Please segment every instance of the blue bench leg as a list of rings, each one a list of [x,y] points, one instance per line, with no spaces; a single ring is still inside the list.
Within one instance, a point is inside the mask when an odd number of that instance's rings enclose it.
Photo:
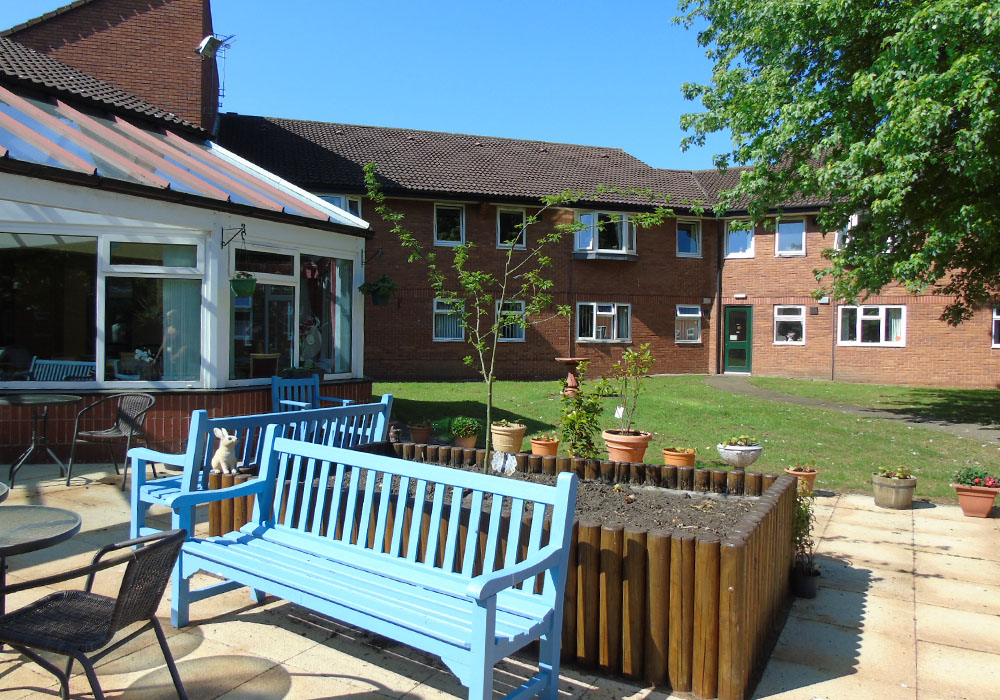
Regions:
[[[180,570],[180,561],[175,566],[172,577],[171,622],[174,627],[178,629],[189,625],[190,585],[190,579],[181,577]]]
[[[547,686],[539,695],[539,700],[556,700],[558,693],[561,645],[561,630],[557,630],[554,635],[545,635],[540,639],[539,654],[539,662],[540,672],[549,672],[549,682]]]
[[[263,603],[267,594],[263,590],[251,588],[251,598],[254,603]]]

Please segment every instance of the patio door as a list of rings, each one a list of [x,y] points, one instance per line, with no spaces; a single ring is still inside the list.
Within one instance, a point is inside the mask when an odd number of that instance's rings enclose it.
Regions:
[[[750,372],[752,364],[752,322],[753,310],[751,306],[730,306],[725,308],[724,351],[724,372]]]

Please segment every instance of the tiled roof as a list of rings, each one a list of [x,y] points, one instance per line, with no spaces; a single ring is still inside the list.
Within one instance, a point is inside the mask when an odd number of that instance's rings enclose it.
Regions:
[[[40,16],[26,21],[8,29],[0,31],[0,36],[8,36],[29,27],[43,22],[53,17],[60,15],[77,8],[94,2],[96,0],[75,0],[75,1],[51,11],[47,12]]]
[[[473,135],[228,114],[222,115],[218,138],[220,145],[311,191],[363,192],[363,165],[375,161],[386,193],[450,194],[511,200],[533,200],[569,189],[592,192],[600,185],[645,189],[672,196],[671,205],[682,209],[687,202],[705,202],[709,197],[690,171],[654,169],[620,149]],[[588,200],[609,205],[638,205],[650,203],[644,195],[601,192]]]
[[[716,169],[696,170],[692,173],[694,177],[706,191],[712,193],[712,200],[715,201],[720,191],[732,189],[738,184],[741,173],[752,169],[747,166],[735,166],[727,169],[723,174]],[[783,202],[783,206],[789,208],[814,208],[826,203],[826,199],[814,196],[799,196]],[[745,198],[738,201],[734,205],[737,211],[746,211],[747,202]]]
[[[180,126],[204,134],[201,128],[116,87],[90,76],[67,65],[0,35],[0,79],[7,78],[26,83],[65,95],[69,95],[98,103],[104,108],[120,113],[136,113],[168,124],[174,127]]]

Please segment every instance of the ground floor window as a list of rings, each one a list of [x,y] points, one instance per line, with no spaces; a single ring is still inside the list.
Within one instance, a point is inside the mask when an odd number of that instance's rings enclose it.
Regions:
[[[629,304],[602,303],[585,302],[577,304],[577,339],[585,341],[631,341],[631,308]]]
[[[805,306],[785,306],[774,306],[774,344],[783,344],[801,345],[805,343]]]
[[[499,337],[500,342],[523,342],[525,338],[525,329],[524,325],[525,305],[523,301],[504,301],[502,311],[500,302],[496,302],[496,312],[501,321]]]
[[[905,306],[844,306],[839,308],[839,326],[838,345],[901,346],[905,345]]]
[[[675,343],[697,343],[701,342],[701,321],[702,311],[700,306],[694,305],[676,305],[675,328]]]
[[[992,334],[992,347],[996,348],[1000,346],[1000,307],[993,307]]]
[[[448,299],[435,299],[433,314],[433,341],[464,341],[464,328],[459,314],[454,305],[455,301]]]

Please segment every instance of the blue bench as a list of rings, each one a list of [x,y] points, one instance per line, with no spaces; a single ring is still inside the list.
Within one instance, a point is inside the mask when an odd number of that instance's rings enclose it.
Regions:
[[[492,697],[494,664],[533,641],[539,640],[539,673],[507,695],[508,699],[534,697],[557,699],[563,599],[577,483],[575,475],[562,473],[555,487],[281,438],[279,425],[267,429],[261,473],[256,479],[222,490],[173,495],[173,526],[192,528],[194,507],[214,500],[251,495],[256,498],[253,519],[240,530],[216,537],[190,537],[185,543],[173,578],[172,621],[177,628],[188,624],[190,603],[247,586],[257,603],[269,593],[309,609],[439,656],[476,700]],[[201,570],[229,579],[192,591],[189,577]],[[496,556],[500,542],[521,543],[503,547],[503,556]],[[530,525],[523,525],[523,516],[531,514]]]
[[[363,444],[386,440],[393,396],[385,393],[377,403],[359,404],[311,410],[216,418],[209,418],[205,410],[193,411],[186,450],[183,454],[164,453],[144,448],[132,448],[127,455],[132,467],[131,500],[131,538],[159,531],[145,526],[145,513],[152,504],[168,505],[172,496],[207,490],[212,458],[217,447],[214,429],[219,428],[239,437],[237,445],[237,464],[245,470],[257,471],[262,463],[263,444],[266,428],[270,425],[279,425],[287,436],[337,447],[351,447]],[[160,463],[184,469],[180,475],[146,481],[146,467],[148,463]]]
[[[95,363],[83,361],[55,360],[47,360],[34,357],[28,370],[27,377],[28,381],[86,381],[95,379]]]

